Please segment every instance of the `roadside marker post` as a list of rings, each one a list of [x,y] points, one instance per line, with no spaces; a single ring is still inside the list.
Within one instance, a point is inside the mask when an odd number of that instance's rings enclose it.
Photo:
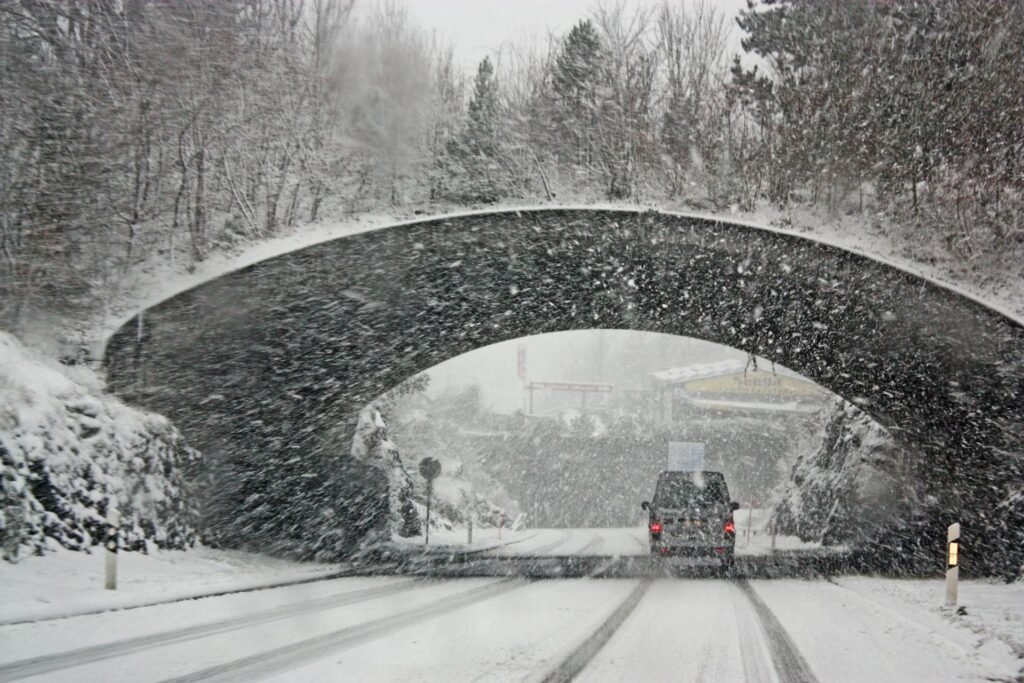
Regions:
[[[107,537],[105,541],[106,552],[105,557],[105,590],[117,590],[117,560],[119,540],[119,532],[120,514],[116,507],[116,499],[111,497],[108,502],[107,519]]]
[[[951,608],[956,607],[958,600],[958,583],[960,539],[961,528],[959,523],[954,523],[948,527],[947,536],[946,573],[946,607]]]

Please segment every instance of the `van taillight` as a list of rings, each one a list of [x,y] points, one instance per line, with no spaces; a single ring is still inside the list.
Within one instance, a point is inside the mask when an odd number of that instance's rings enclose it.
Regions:
[[[650,532],[653,534],[660,534],[662,531],[662,525],[660,521],[654,521],[650,523]]]
[[[725,522],[723,529],[724,533],[731,534],[735,534],[735,526],[733,520],[729,520]]]

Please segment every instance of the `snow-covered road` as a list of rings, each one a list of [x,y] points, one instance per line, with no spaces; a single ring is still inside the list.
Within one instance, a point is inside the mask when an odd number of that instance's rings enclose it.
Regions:
[[[645,555],[649,554],[646,531],[643,527],[630,528],[558,529],[545,529],[527,530],[513,534],[505,534],[504,544],[487,551],[487,555],[500,557],[517,556],[628,556]]]
[[[458,552],[478,552],[488,557],[589,556],[622,557],[647,556],[649,552],[648,534],[644,525],[634,527],[566,529],[527,529],[516,531],[505,530],[500,538],[495,528],[477,529],[475,545],[467,544],[465,531],[432,532],[433,547]],[[771,535],[764,529],[768,516],[759,510],[752,523],[748,525],[749,509],[739,509],[734,514],[738,530],[735,549],[738,556],[771,555],[773,548]],[[794,537],[780,536],[775,539],[775,549],[781,551],[817,551],[822,549],[819,544],[805,543]],[[411,549],[422,548],[422,540],[402,544]]]
[[[93,681],[215,681],[264,679],[286,681],[478,681],[483,680],[806,681],[1011,680],[1022,664],[1007,641],[956,621],[934,607],[941,593],[940,583],[868,579],[747,581],[734,579],[563,579],[530,581],[522,578],[413,579],[406,577],[351,577],[114,612],[0,627],[0,680]],[[1008,601],[1021,594],[1013,587],[984,584],[978,594],[1002,588]]]

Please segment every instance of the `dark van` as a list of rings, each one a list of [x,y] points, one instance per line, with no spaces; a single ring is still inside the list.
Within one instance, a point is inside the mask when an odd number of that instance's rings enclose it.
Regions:
[[[733,511],[739,508],[739,503],[731,502],[723,473],[710,471],[666,471],[659,475],[653,499],[642,503],[642,508],[649,512],[648,528],[651,554],[658,557],[677,555],[717,557],[724,568],[734,564],[735,530]]]

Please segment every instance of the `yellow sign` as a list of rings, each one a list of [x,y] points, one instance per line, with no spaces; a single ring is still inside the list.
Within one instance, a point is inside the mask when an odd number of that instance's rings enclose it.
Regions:
[[[947,567],[953,567],[957,566],[958,562],[958,547],[959,543],[954,541],[948,544],[948,550]]]
[[[823,389],[814,383],[790,376],[761,371],[762,372],[741,372],[684,382],[683,386],[688,394],[696,396],[707,395],[724,398],[754,397],[798,400],[803,399],[821,399],[825,396]]]

